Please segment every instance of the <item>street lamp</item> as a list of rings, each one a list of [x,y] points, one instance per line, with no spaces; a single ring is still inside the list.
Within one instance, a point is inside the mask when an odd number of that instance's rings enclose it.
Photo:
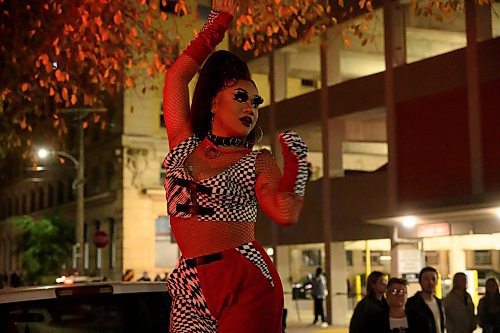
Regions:
[[[77,171],[77,175],[73,184],[76,191],[76,198],[77,204],[76,215],[76,246],[77,268],[77,272],[83,276],[84,271],[83,258],[84,234],[84,193],[85,171],[85,158],[84,135],[84,130],[83,121],[86,116],[91,113],[103,113],[107,112],[107,108],[70,108],[62,110],[65,115],[73,115],[78,122],[78,160],[70,154],[60,151],[39,151],[39,157],[43,158],[44,154],[46,158],[50,154],[58,155],[66,158],[72,161]]]
[[[76,201],[77,205],[76,214],[76,251],[75,255],[77,259],[77,272],[83,276],[83,254],[84,236],[83,232],[84,228],[84,186],[85,180],[84,175],[85,167],[83,159],[85,155],[81,154],[80,162],[72,155],[62,151],[43,149],[38,150],[37,154],[39,158],[43,159],[54,155],[63,157],[68,159],[73,163],[77,173],[76,177],[73,183],[73,187],[76,191]]]

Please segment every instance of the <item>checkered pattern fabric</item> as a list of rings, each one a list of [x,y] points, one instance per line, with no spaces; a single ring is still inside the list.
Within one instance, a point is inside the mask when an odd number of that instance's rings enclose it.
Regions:
[[[164,182],[164,186],[166,191],[167,207],[169,214],[176,217],[186,218],[191,216],[191,214],[184,212],[177,212],[177,204],[182,204],[191,205],[192,203],[190,194],[187,188],[179,185],[175,184],[175,179],[191,180],[191,178],[184,168],[184,164],[187,157],[201,141],[197,136],[193,135],[182,142],[169,152],[164,160],[163,165],[166,170],[166,177]]]
[[[259,268],[264,276],[270,283],[274,288],[274,283],[268,267],[263,258],[261,253],[256,249],[252,242],[249,242],[238,247],[235,249],[239,252],[246,258]]]
[[[177,263],[176,267],[170,275],[167,283],[169,292],[172,297],[171,324],[170,332],[175,333],[216,333],[218,327],[216,319],[211,315],[201,289],[200,283],[196,267],[189,267],[186,262],[185,258],[181,257]]]
[[[308,149],[306,145],[300,136],[296,132],[288,130],[281,133],[280,135],[283,140],[290,150],[297,158],[298,170],[297,176],[295,181],[294,192],[302,197],[305,193],[305,188],[308,176],[307,155]]]
[[[196,182],[211,189],[211,194],[198,193],[197,202],[193,203],[188,189],[175,183],[175,179],[194,181],[190,174],[184,168],[185,161],[189,155],[196,147],[200,143],[200,139],[193,135],[175,147],[166,157],[163,164],[167,175],[164,184],[167,195],[167,204],[169,214],[176,217],[191,217],[191,213],[177,212],[177,204],[189,205],[194,204],[215,210],[213,215],[198,215],[197,220],[202,221],[245,221],[256,222],[257,214],[257,202],[254,185],[256,180],[255,163],[259,151],[250,152],[244,156],[236,163],[219,174]]]

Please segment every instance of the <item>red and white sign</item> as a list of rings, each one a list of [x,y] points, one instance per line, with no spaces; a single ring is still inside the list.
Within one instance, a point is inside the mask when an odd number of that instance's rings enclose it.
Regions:
[[[104,231],[99,230],[94,233],[93,240],[96,247],[101,248],[107,246],[109,242],[109,238],[108,234]]]
[[[422,224],[417,226],[417,236],[420,238],[433,237],[442,236],[446,236],[450,235],[450,227],[449,223],[435,223],[433,224]]]

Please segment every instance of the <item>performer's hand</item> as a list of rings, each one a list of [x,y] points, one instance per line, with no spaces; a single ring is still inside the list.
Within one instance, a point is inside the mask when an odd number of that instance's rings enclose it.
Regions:
[[[284,167],[283,174],[280,180],[279,187],[279,191],[284,192],[290,192],[302,196],[304,195],[305,188],[305,184],[307,180],[308,171],[307,162],[307,154],[308,148],[300,136],[295,131],[288,130],[279,134],[279,141],[281,145],[284,163]]]
[[[291,130],[287,130],[279,134],[279,141],[281,145],[283,157],[286,159],[290,157],[290,154],[294,155],[296,159],[299,158],[306,158],[307,156],[308,149],[306,145],[300,136],[295,132]]]
[[[223,12],[226,12],[232,15],[235,11],[238,4],[239,4],[239,0],[212,0],[212,9]]]

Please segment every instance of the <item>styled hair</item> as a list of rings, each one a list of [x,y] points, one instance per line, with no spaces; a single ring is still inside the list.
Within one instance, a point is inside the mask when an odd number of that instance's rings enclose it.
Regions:
[[[436,276],[438,276],[438,272],[437,271],[434,267],[428,266],[423,268],[422,268],[419,274],[419,284],[421,281],[422,277],[425,272],[432,272],[436,274]]]
[[[406,279],[402,278],[393,277],[389,279],[387,286],[389,288],[391,285],[396,284],[400,284],[406,286],[408,285],[408,283]]]
[[[244,80],[249,81],[255,84],[251,77],[250,71],[246,62],[236,55],[226,50],[220,50],[211,54],[204,63],[199,73],[193,96],[190,115],[190,120],[193,132],[200,138],[204,138],[211,128],[212,117],[211,110],[213,100],[219,91],[225,88],[236,84],[237,80]],[[255,140],[255,131],[253,128],[246,140]]]
[[[365,295],[369,298],[376,298],[376,294],[374,286],[377,282],[379,278],[386,275],[382,272],[378,271],[374,271],[369,274],[366,284],[367,295]]]

